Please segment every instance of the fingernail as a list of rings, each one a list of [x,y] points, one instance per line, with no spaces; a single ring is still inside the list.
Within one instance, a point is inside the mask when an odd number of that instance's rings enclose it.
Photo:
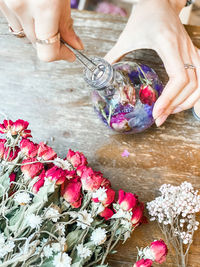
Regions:
[[[173,109],[175,110],[171,113],[174,114],[178,113],[184,110],[180,107],[175,108],[177,109]]]
[[[169,115],[165,115],[158,117],[155,121],[157,127],[159,127],[164,123],[168,116]]]
[[[156,108],[154,112],[153,110],[153,115],[155,121],[158,117],[160,117],[161,116],[165,109],[163,108]]]
[[[84,46],[80,38],[76,35],[76,39],[78,43],[80,46],[80,50],[83,50],[84,48]]]

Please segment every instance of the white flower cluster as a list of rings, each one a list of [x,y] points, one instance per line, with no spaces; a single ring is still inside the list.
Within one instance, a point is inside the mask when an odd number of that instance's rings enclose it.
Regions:
[[[69,256],[67,253],[58,253],[54,258],[53,263],[55,267],[69,267],[71,266],[72,258],[70,257]]]
[[[90,226],[93,221],[92,215],[91,214],[86,211],[88,210],[84,210],[79,212],[78,213],[78,219],[77,226],[79,226],[83,229],[85,229]]]
[[[98,198],[99,201],[104,201],[107,197],[107,192],[106,194],[107,189],[103,187],[100,187],[99,189],[94,192],[92,197],[94,198]]]
[[[149,259],[153,261],[155,261],[155,257],[151,249],[149,248],[151,247],[146,247],[144,248],[140,248],[142,249],[138,250],[138,255],[140,259]]]
[[[193,232],[198,229],[199,222],[195,221],[195,214],[200,211],[200,195],[198,195],[198,191],[194,191],[192,184],[184,181],[180,186],[174,186],[167,184],[162,185],[160,189],[161,195],[151,202],[147,203],[147,208],[151,217],[151,221],[156,220],[160,223],[166,225],[172,225],[175,230],[174,234],[178,235],[182,239],[184,244],[190,243],[192,242]]]
[[[0,235],[0,258],[4,258],[8,253],[12,251],[15,246],[14,242],[10,240],[6,240],[6,238],[2,232]]]
[[[50,207],[48,209],[47,207],[44,211],[44,215],[45,219],[50,219],[54,222],[57,222],[59,218],[60,213],[59,212],[56,208]]]
[[[26,221],[27,225],[31,227],[33,229],[39,229],[42,223],[42,218],[38,215],[36,215],[32,213],[33,214],[29,214],[26,218]]]
[[[68,160],[64,160],[58,157],[55,159],[54,160],[54,165],[56,165],[58,167],[63,169],[64,170],[68,170],[68,171],[72,170],[72,166],[69,162]]]

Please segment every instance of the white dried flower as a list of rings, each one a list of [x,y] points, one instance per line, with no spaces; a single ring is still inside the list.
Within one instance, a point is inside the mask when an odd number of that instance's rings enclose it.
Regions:
[[[50,247],[50,245],[48,245],[43,248],[43,252],[44,256],[48,258],[52,256],[53,256],[53,249],[54,248]]]
[[[68,171],[72,170],[72,166],[69,162],[68,160],[64,160],[58,157],[54,160],[54,165],[58,166],[58,167],[63,169],[64,170],[68,170]]]
[[[93,241],[95,245],[99,245],[103,244],[106,240],[106,230],[100,227],[99,227],[93,231],[91,236],[91,240]]]
[[[4,234],[2,232],[0,235],[0,258],[3,258],[14,249],[15,245],[13,241],[6,238]]]
[[[38,215],[33,214],[29,214],[26,218],[26,222],[28,226],[29,225],[31,228],[35,229],[33,228],[39,228],[41,226],[42,222],[42,218]]]
[[[93,193],[92,197],[94,198],[98,198],[99,201],[103,201],[107,198],[107,194],[106,193],[107,189],[103,187],[101,187],[97,190],[95,190],[97,191]]]
[[[85,210],[78,212],[78,219],[77,226],[79,226],[83,229],[85,229],[89,226],[90,226],[93,221],[92,215],[91,214],[86,211],[88,210]]]
[[[21,192],[17,193],[14,197],[14,201],[19,205],[24,205],[28,204],[31,200],[30,194],[26,192]]]
[[[46,219],[50,219],[54,222],[57,222],[59,218],[60,213],[59,212],[58,210],[52,207],[48,208],[46,208],[44,212],[45,213],[44,216]]]
[[[56,228],[61,235],[65,235],[65,225],[61,223],[59,224],[58,225],[57,223]]]
[[[53,263],[55,267],[69,267],[71,266],[72,258],[70,257],[69,256],[67,253],[58,253],[54,258]]]
[[[79,244],[77,247],[77,251],[79,256],[81,257],[79,258],[85,259],[90,256],[91,256],[92,252],[88,247],[84,246],[82,245],[84,244]]]

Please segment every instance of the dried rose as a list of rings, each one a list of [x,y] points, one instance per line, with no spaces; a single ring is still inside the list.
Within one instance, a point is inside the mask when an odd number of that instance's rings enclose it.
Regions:
[[[2,125],[1,123],[0,126],[0,133],[2,133],[3,134],[8,132],[11,128],[13,124],[13,121],[11,120],[4,120]]]
[[[119,132],[130,131],[131,129],[128,123],[128,121],[125,117],[126,113],[121,113],[117,114],[113,116],[112,117],[110,122],[110,126],[115,130]]]
[[[28,128],[29,123],[26,121],[19,119],[18,120],[14,122],[11,128],[11,133],[12,135],[16,135],[20,133],[21,133]],[[4,124],[5,126],[5,123]]]
[[[24,138],[32,137],[31,132],[31,130],[23,130],[25,131],[21,132],[21,136]]]
[[[67,156],[67,160],[71,163],[73,167],[78,168],[76,167],[87,165],[87,160],[85,156],[84,157],[83,153],[77,152],[79,151],[75,152],[70,149],[69,150]]]
[[[105,208],[106,207],[107,207],[114,202],[115,196],[115,191],[113,189],[109,188],[107,188],[105,194],[106,194],[106,198],[102,200],[100,200],[97,198],[93,198],[92,200],[96,203],[101,202]]]
[[[78,177],[68,180],[66,180],[61,186],[61,194],[66,201],[72,205],[72,207],[79,208],[81,205],[82,195],[81,191],[82,184],[81,186],[80,178]]]
[[[66,173],[63,169],[56,166],[53,167],[46,171],[46,177],[51,180],[54,181],[56,181],[56,184],[59,185],[65,182],[66,178]]]
[[[33,142],[27,139],[22,139],[20,143],[20,148],[22,152],[25,156],[30,157],[32,158],[37,156],[38,150],[38,145],[33,143]]]
[[[113,215],[114,213],[110,208],[106,207],[99,215],[105,219],[106,220],[110,219]]]
[[[19,147],[12,148],[8,147],[7,149],[6,147],[4,154],[3,159],[7,161],[12,161],[17,157],[20,150]]]
[[[39,177],[38,181],[34,184],[32,190],[34,194],[35,192],[35,195],[44,184],[45,180],[44,177],[45,179],[45,170],[43,170],[39,176]]]
[[[11,173],[9,177],[10,179],[10,183],[14,181],[15,181],[16,178],[16,174],[15,173]]]
[[[137,224],[142,222],[143,217],[144,207],[143,203],[141,203],[132,210],[132,216],[131,221],[133,225],[137,225]]]
[[[0,139],[0,159],[2,159],[4,155],[5,149],[5,147],[6,139]]]
[[[22,173],[26,176],[25,177],[29,178],[33,178],[39,174],[44,168],[44,167],[42,163],[38,162],[36,158],[29,158],[24,160],[23,159],[21,169]],[[33,162],[35,163],[32,163]]]
[[[167,253],[168,255],[168,250],[167,246],[163,240],[158,240],[153,242],[152,241],[150,248],[152,254],[153,254],[155,262],[162,264],[166,259]]]
[[[46,161],[55,159],[57,156],[56,152],[54,152],[54,150],[50,147],[45,144],[43,143],[45,142],[41,142],[40,144],[39,142],[38,149],[38,156],[41,157],[42,157],[42,159]]]
[[[157,91],[153,89],[150,85],[142,84],[140,88],[139,95],[140,101],[144,104],[146,104],[150,106],[156,102],[158,95]]]
[[[118,203],[123,210],[126,211],[130,211],[134,208],[136,207],[137,203],[138,199],[137,201],[137,196],[131,193],[128,193],[124,192],[121,188],[119,191]]]
[[[129,104],[133,106],[135,106],[136,100],[135,88],[134,87],[130,85],[127,85],[120,88],[120,101],[122,105],[126,105]]]
[[[86,167],[88,168],[85,168],[81,176],[81,181],[83,189],[84,190],[92,192],[95,191],[100,188],[100,186],[107,188],[110,184],[110,182],[105,178],[104,178],[100,172],[97,172],[93,171],[90,167]]]
[[[138,261],[132,266],[135,267],[151,267],[153,263],[153,261],[149,259],[142,259]]]

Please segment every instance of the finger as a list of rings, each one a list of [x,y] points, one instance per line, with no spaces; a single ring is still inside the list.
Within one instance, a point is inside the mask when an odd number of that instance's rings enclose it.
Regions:
[[[164,112],[168,106],[172,103],[174,99],[183,89],[187,84],[188,82],[188,75],[184,67],[184,63],[179,50],[178,46],[178,42],[173,43],[175,44],[171,43],[165,44],[165,47],[162,47],[162,50],[156,49],[157,52],[163,61],[164,65],[169,77],[169,80],[161,95],[156,102],[153,111],[153,116],[155,120],[160,116],[165,114],[164,113]]]
[[[193,65],[196,66],[196,69],[192,71],[195,71],[197,80],[197,89],[182,103],[173,111],[174,114],[180,112],[180,111],[188,109],[194,106],[197,101],[199,100],[200,96],[200,68],[197,66],[200,66],[200,56],[199,51],[196,47],[195,49],[196,53],[192,58]]]
[[[9,24],[14,31],[18,32],[22,30],[22,26],[14,13],[11,9],[9,9],[5,2],[2,0],[0,0],[0,9],[7,20]]]
[[[73,21],[71,17],[71,5],[69,0],[65,1],[63,1],[62,4],[60,19],[59,24],[59,29],[61,36],[65,42],[66,42],[74,48],[80,50],[81,50],[84,48],[83,44],[81,40],[75,32],[73,26]]]

